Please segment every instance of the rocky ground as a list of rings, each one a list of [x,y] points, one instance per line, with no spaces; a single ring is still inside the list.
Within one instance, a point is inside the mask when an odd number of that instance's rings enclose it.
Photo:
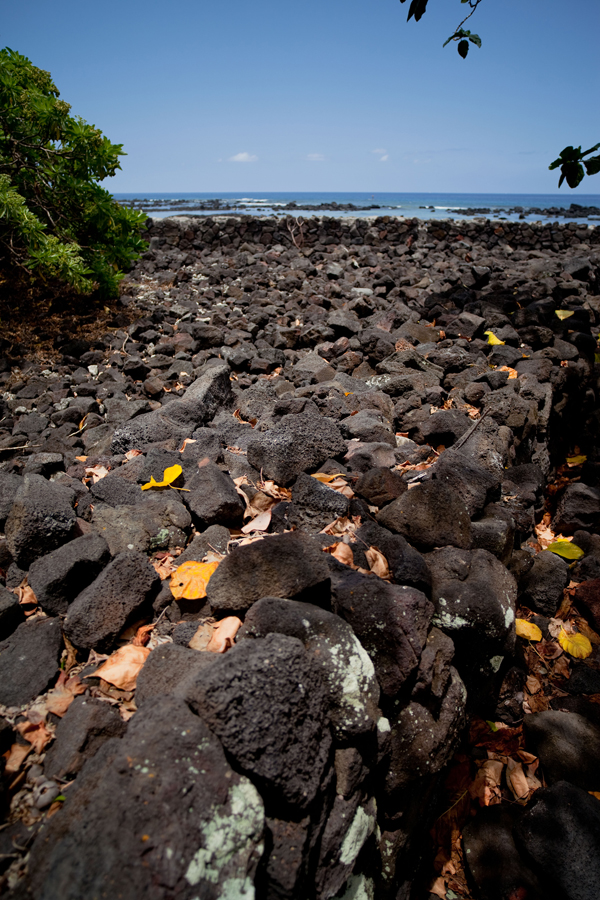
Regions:
[[[288,226],[272,218],[178,218],[149,221],[150,248],[124,282],[119,312],[93,339],[59,333],[50,352],[12,343],[0,363],[0,750],[1,780],[0,891],[14,900],[77,900],[114,895],[127,900],[215,900],[473,898],[484,900],[596,900],[600,890],[600,483],[597,340],[600,329],[600,230],[583,226],[319,219]]]

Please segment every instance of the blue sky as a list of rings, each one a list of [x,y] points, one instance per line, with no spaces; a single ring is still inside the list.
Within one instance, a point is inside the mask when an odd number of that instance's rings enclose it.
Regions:
[[[599,0],[484,0],[467,26],[482,36],[482,50],[473,47],[466,61],[459,58],[455,45],[441,48],[469,7],[454,0],[430,0],[428,12],[418,24],[406,22],[409,0],[308,0],[294,4],[279,0],[162,0],[104,0],[100,3],[71,0],[22,0],[4,7],[0,40],[51,73],[73,112],[101,128],[113,142],[124,143],[123,171],[105,185],[114,192],[390,191],[555,193],[558,177],[546,166],[567,143],[590,146],[600,140],[600,68],[598,64]],[[583,182],[580,192],[600,194],[600,175]]]

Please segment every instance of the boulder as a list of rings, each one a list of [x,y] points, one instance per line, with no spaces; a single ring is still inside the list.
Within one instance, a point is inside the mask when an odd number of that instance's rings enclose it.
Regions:
[[[248,462],[258,471],[262,471],[264,476],[282,486],[290,485],[300,473],[318,468],[325,460],[339,456],[346,451],[346,443],[338,427],[332,419],[307,413],[284,415],[279,423],[267,431],[254,434],[248,445],[247,454]]]
[[[100,535],[91,533],[72,540],[56,550],[36,560],[29,569],[28,582],[36,596],[38,603],[45,612],[52,615],[64,614],[75,597],[95,579],[110,560],[110,554],[108,544]]]
[[[376,517],[378,523],[393,532],[402,535],[412,544],[420,550],[431,550],[437,547],[452,546],[468,549],[471,543],[471,525],[468,510],[459,493],[443,483],[436,481],[428,481],[413,488],[391,503],[378,513]]]
[[[17,707],[28,703],[51,686],[58,673],[59,662],[63,646],[60,621],[55,618],[44,618],[36,617],[20,624],[11,636],[0,643],[0,703],[6,706]]]
[[[586,718],[574,712],[565,712],[561,710],[549,710],[525,716],[523,723],[527,749],[539,756],[546,780],[550,784],[560,781],[567,780],[587,791],[600,791],[600,728]]]
[[[114,737],[121,737],[126,729],[126,724],[119,714],[118,710],[105,702],[86,696],[77,696],[57,726],[54,741],[47,751],[44,763],[44,774],[50,778],[69,779],[78,773],[86,761],[94,756],[104,742]]]
[[[34,560],[54,550],[71,539],[76,519],[76,514],[74,509],[75,495],[71,489],[56,482],[49,482],[40,475],[26,475],[17,492],[13,504],[6,520],[5,529],[8,549],[16,563],[22,568],[27,568]]]

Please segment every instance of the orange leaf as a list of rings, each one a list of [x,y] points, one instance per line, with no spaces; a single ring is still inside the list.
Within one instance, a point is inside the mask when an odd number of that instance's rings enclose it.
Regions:
[[[353,568],[356,568],[352,551],[348,544],[342,542],[338,542],[328,547],[323,549],[329,553],[340,562]]]
[[[32,749],[31,744],[22,744],[16,743],[11,746],[8,758],[7,757],[4,770],[7,775],[14,774],[18,772],[23,762]]]
[[[154,624],[148,624],[137,629],[137,631],[132,643],[133,646],[141,646],[143,647],[147,645],[150,639],[151,632],[152,632],[155,626]]]
[[[135,689],[137,677],[143,667],[150,652],[147,648],[129,644],[114,652],[94,673],[94,677],[100,677],[121,690],[129,691]]]
[[[56,687],[49,692],[45,701],[45,706],[48,711],[60,717],[64,715],[75,698],[75,696],[85,692],[85,686],[80,683],[76,676],[63,683],[58,683]]]
[[[365,551],[365,555],[369,564],[370,570],[379,577],[385,580],[391,580],[391,574],[387,560],[378,548],[374,547],[370,547]]]
[[[171,578],[170,586],[174,599],[200,599],[206,596],[206,587],[212,575],[218,566],[219,562],[204,563],[193,561],[189,561],[179,566]]]

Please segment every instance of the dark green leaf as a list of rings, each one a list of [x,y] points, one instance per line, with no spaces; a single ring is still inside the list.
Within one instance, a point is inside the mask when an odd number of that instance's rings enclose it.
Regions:
[[[469,41],[474,44],[478,47],[481,48],[482,43],[481,39],[478,35],[474,34],[470,34],[469,37]]]
[[[594,175],[600,173],[600,156],[597,156],[583,162],[586,169],[587,175]]]
[[[469,44],[467,40],[461,40],[458,45],[458,52],[460,56],[464,59],[467,57],[469,49]]]

